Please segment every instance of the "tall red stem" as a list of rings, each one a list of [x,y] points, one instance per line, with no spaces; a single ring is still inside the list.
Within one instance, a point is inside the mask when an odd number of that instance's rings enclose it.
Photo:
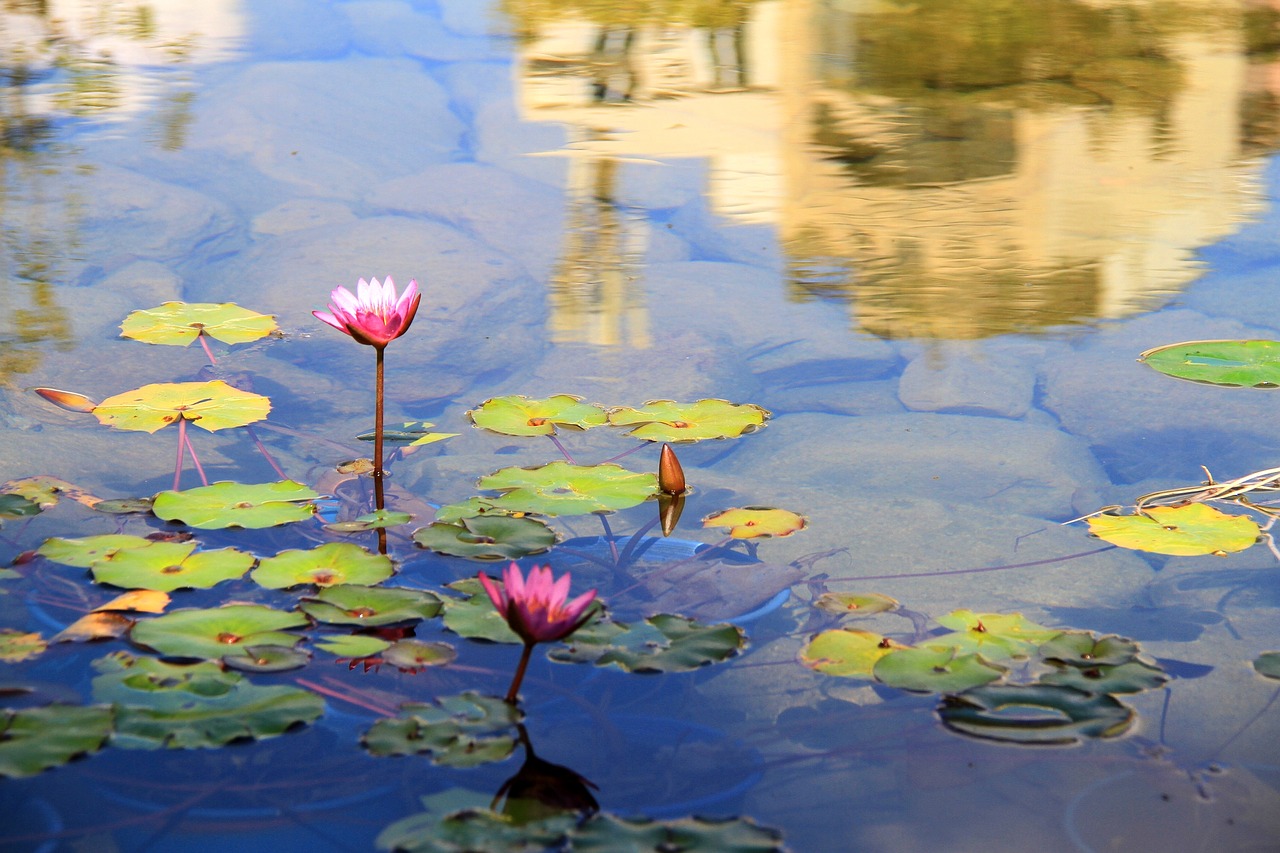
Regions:
[[[383,441],[384,425],[384,347],[376,347],[376,399],[375,422],[374,451],[374,468],[373,472],[375,496],[375,509],[380,510],[384,509],[384,480],[383,459],[384,445]]]
[[[524,646],[521,658],[507,694],[505,698],[505,702],[513,705],[517,703],[518,692],[526,671],[535,644],[527,642]]]

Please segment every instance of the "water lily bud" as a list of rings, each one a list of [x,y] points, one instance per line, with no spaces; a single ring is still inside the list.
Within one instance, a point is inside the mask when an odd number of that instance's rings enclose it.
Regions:
[[[669,445],[664,443],[661,451],[658,476],[659,487],[662,492],[669,495],[680,495],[686,492],[686,482],[682,468],[674,452]]]

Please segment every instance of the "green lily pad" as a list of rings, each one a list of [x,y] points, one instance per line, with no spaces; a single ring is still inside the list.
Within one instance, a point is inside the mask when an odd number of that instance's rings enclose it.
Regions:
[[[1140,354],[1139,360],[1161,373],[1177,378],[1211,384],[1239,387],[1280,388],[1280,341],[1262,340],[1214,340],[1176,343],[1151,349]]]
[[[1062,633],[1029,621],[1019,613],[1007,614],[978,614],[962,608],[936,620],[945,627],[954,629],[955,633],[929,638],[922,645],[935,649],[955,649],[964,653],[977,652],[993,660],[1011,657],[1028,657],[1042,644]]]
[[[553,516],[576,515],[625,509],[640,504],[657,493],[657,478],[655,472],[637,473],[611,463],[588,466],[573,465],[563,461],[556,461],[542,466],[531,468],[511,467],[502,469],[479,480],[479,488],[502,492],[500,497],[493,499],[492,504],[509,512],[532,513]]]
[[[275,645],[289,647],[295,646],[302,638],[296,634],[285,633],[284,629],[300,627],[309,624],[305,614],[282,611],[260,605],[230,604],[210,609],[185,609],[137,622],[130,631],[132,641],[166,656],[215,660],[246,646]]]
[[[461,519],[485,515],[518,517],[522,514],[509,512],[494,505],[491,499],[476,496],[456,503],[443,505],[436,510],[434,521],[444,523],[455,523]]]
[[[426,422],[405,422],[398,428],[388,428],[384,426],[383,433],[384,443],[395,445],[416,446],[422,446],[454,437],[458,434],[434,433],[429,431],[434,424]],[[357,435],[357,440],[368,441],[373,441],[377,435],[373,430]]]
[[[557,426],[585,429],[606,424],[608,413],[599,406],[582,403],[581,398],[569,395],[556,395],[543,399],[530,399],[523,396],[511,395],[489,399],[467,413],[475,426],[504,435],[523,436],[554,434]]]
[[[411,815],[388,826],[377,836],[376,843],[379,849],[404,853],[469,853],[474,850],[489,853],[530,853],[547,850],[561,850],[567,834],[577,820],[572,815],[561,815],[534,821],[517,823],[508,816],[485,809],[467,809],[442,816],[432,811]]]
[[[498,613],[487,593],[477,578],[465,578],[445,585],[447,589],[460,593],[465,597],[460,599],[450,596],[442,597],[444,611],[443,621],[446,628],[460,636],[470,639],[479,639],[497,643],[518,644],[524,643],[511,629],[503,616]]]
[[[711,819],[699,817],[686,817],[675,820],[659,821],[648,818],[623,818],[607,813],[597,813],[584,822],[580,828],[571,833],[572,849],[576,853],[610,853],[614,851],[700,851],[719,853],[782,853],[786,850],[781,833],[744,818]]]
[[[324,712],[324,700],[315,694],[295,687],[254,685],[236,672],[225,672],[214,662],[183,665],[120,653],[95,661],[95,667],[101,674],[93,679],[94,699],[116,705],[116,722],[112,745],[132,749],[181,749],[214,748],[239,740],[255,740],[277,736],[299,725],[311,723]]]
[[[101,423],[120,429],[152,433],[181,419],[185,419],[202,428],[211,431],[247,425],[265,418],[271,409],[268,397],[238,389],[221,380],[207,382],[166,383],[152,384],[108,398],[94,408],[93,413]]]
[[[287,480],[264,484],[246,484],[228,481],[182,491],[163,491],[156,495],[153,510],[157,517],[169,521],[181,521],[192,527],[207,529],[235,527],[257,529],[310,519],[316,510],[312,501],[321,496],[308,487],[292,481]]]
[[[308,550],[288,550],[271,557],[262,559],[252,574],[252,579],[261,586],[272,589],[283,589],[308,584],[324,587],[349,584],[367,586],[379,583],[394,574],[394,565],[386,555],[372,553],[363,547],[350,543],[328,543]]]
[[[1066,631],[1044,643],[1038,653],[1047,660],[1079,667],[1120,665],[1134,660],[1139,652],[1138,644],[1131,640],[1113,635],[1099,637],[1090,632],[1078,631]]]
[[[1269,651],[1261,653],[1253,663],[1255,670],[1260,674],[1269,678],[1280,679],[1280,651]]]
[[[429,754],[433,763],[453,767],[470,767],[503,760],[514,750],[515,741],[511,734],[522,715],[515,707],[498,698],[468,692],[460,695],[440,698],[433,704],[409,703],[402,705],[396,718],[378,720],[361,739],[365,749],[375,756]]]
[[[658,442],[687,442],[714,439],[732,438],[761,429],[770,416],[770,412],[753,404],[734,404],[718,399],[704,399],[694,403],[684,404],[666,400],[651,401],[639,408],[618,407],[609,411],[609,423],[619,426],[636,426],[629,434],[641,439]]]
[[[153,344],[188,346],[202,334],[228,344],[246,343],[258,340],[278,330],[274,316],[261,314],[231,303],[187,303],[172,300],[152,309],[132,311],[121,324],[122,337]]]
[[[231,669],[247,672],[279,672],[288,671],[304,667],[310,660],[310,655],[307,651],[290,647],[270,645],[241,646],[235,653],[226,655],[221,659],[224,666]]]
[[[1202,503],[1191,503],[1183,506],[1169,507],[1150,507],[1140,514],[1124,515],[1097,515],[1088,520],[1090,532],[1102,540],[1121,547],[1169,555],[1184,556],[1219,554],[1241,551],[1255,544],[1260,534],[1258,526],[1250,517],[1228,515]]]
[[[432,666],[443,666],[456,660],[457,652],[453,646],[439,642],[429,642],[413,639],[400,639],[382,653],[382,657],[385,662],[404,671],[416,671]]]
[[[556,533],[542,521],[533,518],[502,515],[488,515],[462,518],[452,523],[437,521],[414,532],[413,539],[420,546],[439,553],[483,561],[510,560],[545,552],[553,546],[557,539]]]
[[[346,658],[363,658],[372,657],[380,654],[393,644],[389,641],[370,635],[332,635],[314,640],[316,647],[336,656]]]
[[[371,530],[394,527],[409,523],[413,518],[411,513],[384,510],[375,511],[353,520],[348,521],[325,523],[324,528],[333,532],[346,533],[363,532]]]
[[[384,588],[350,584],[331,586],[321,589],[316,595],[302,599],[298,608],[317,621],[328,624],[351,626],[384,626],[430,619],[440,612],[442,605],[439,597],[427,591],[402,588]]]
[[[145,547],[119,550],[94,562],[90,568],[96,581],[128,589],[143,589],[161,591],[195,588],[206,589],[224,581],[242,577],[255,563],[254,555],[231,548],[195,552],[196,541],[181,542],[151,542]]]
[[[937,712],[943,723],[952,730],[979,738],[1015,743],[1045,745],[1074,743],[1088,737],[1114,737],[1123,733],[1133,724],[1134,711],[1108,694],[1096,694],[1065,686],[1002,684],[977,687],[956,695],[945,696]]]
[[[104,744],[112,728],[113,710],[104,706],[51,705],[21,710],[0,709],[0,777],[19,778],[30,776],[66,763],[77,757],[98,751]]]
[[[47,643],[39,633],[29,633],[7,628],[0,630],[0,662],[11,663],[16,663],[36,657],[47,649]]]
[[[765,507],[746,507],[724,510],[710,515],[703,519],[703,527],[729,528],[732,538],[743,539],[766,538],[776,536],[783,538],[807,527],[807,520],[802,516],[787,510]]]
[[[568,645],[551,649],[548,656],[553,660],[572,663],[593,662],[598,666],[614,665],[629,672],[681,672],[724,661],[735,655],[745,646],[746,638],[742,630],[730,624],[705,625],[678,615],[659,614],[633,624],[597,619],[587,624],[565,640]]]
[[[123,534],[103,534],[78,538],[49,538],[36,550],[37,554],[57,563],[87,569],[96,562],[110,557],[122,551],[136,549],[145,549],[155,543],[151,540],[138,536]]]
[[[806,666],[828,675],[872,679],[874,665],[892,650],[907,648],[878,634],[867,631],[840,628],[821,632],[811,639],[801,652],[800,661]]]
[[[898,601],[888,596],[876,593],[836,593],[828,592],[820,595],[812,604],[819,609],[831,614],[864,617],[897,609],[900,605]]]
[[[140,498],[106,499],[100,501],[93,506],[93,510],[107,514],[118,514],[151,513],[153,508],[154,499],[150,497]]]
[[[20,494],[6,493],[0,495],[0,518],[18,518],[36,516],[42,511],[40,504]]]
[[[1137,660],[1133,660],[1122,664],[1114,665],[1079,666],[1063,665],[1056,667],[1054,671],[1041,676],[1039,680],[1042,684],[1063,685],[1090,692],[1113,694],[1137,693],[1160,686],[1168,680],[1168,676],[1159,668]]]
[[[1005,674],[1006,668],[988,662],[976,654],[959,654],[954,649],[940,650],[925,648],[894,649],[876,661],[873,668],[873,676],[884,684],[908,691],[947,693],[957,692],[995,681]]]

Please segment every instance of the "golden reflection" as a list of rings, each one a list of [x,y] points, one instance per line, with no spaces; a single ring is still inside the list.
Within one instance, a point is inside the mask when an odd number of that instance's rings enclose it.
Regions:
[[[760,0],[756,2],[542,2],[507,0],[521,38],[520,97],[526,118],[566,123],[577,131],[567,153],[579,158],[608,156],[625,169],[627,159],[704,158],[710,207],[729,222],[774,223],[787,259],[787,291],[796,299],[828,298],[847,302],[857,327],[884,337],[972,338],[1124,316],[1158,307],[1202,273],[1196,250],[1228,236],[1259,211],[1262,156],[1278,148],[1280,67],[1272,58],[1280,42],[1280,3],[1245,0],[1043,0],[918,0],[909,4],[879,0]],[[561,260],[586,280],[598,280],[607,264],[579,239]],[[555,296],[557,314],[574,302]]]

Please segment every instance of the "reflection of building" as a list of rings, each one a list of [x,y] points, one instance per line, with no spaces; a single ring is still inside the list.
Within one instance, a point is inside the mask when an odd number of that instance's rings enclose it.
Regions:
[[[739,6],[744,20],[720,31],[640,17],[623,26],[582,16],[550,19],[526,30],[519,85],[526,117],[580,127],[574,153],[616,158],[706,158],[709,201],[716,212],[739,221],[776,223],[791,269],[790,289],[797,298],[828,297],[849,300],[859,326],[882,336],[975,337],[1149,310],[1199,275],[1194,251],[1231,233],[1256,205],[1259,164],[1245,142],[1274,148],[1276,133],[1255,90],[1267,77],[1249,69],[1241,7],[1216,0],[1194,3],[1063,0],[993,6],[985,0],[923,0],[908,7],[874,0],[764,0]]]

